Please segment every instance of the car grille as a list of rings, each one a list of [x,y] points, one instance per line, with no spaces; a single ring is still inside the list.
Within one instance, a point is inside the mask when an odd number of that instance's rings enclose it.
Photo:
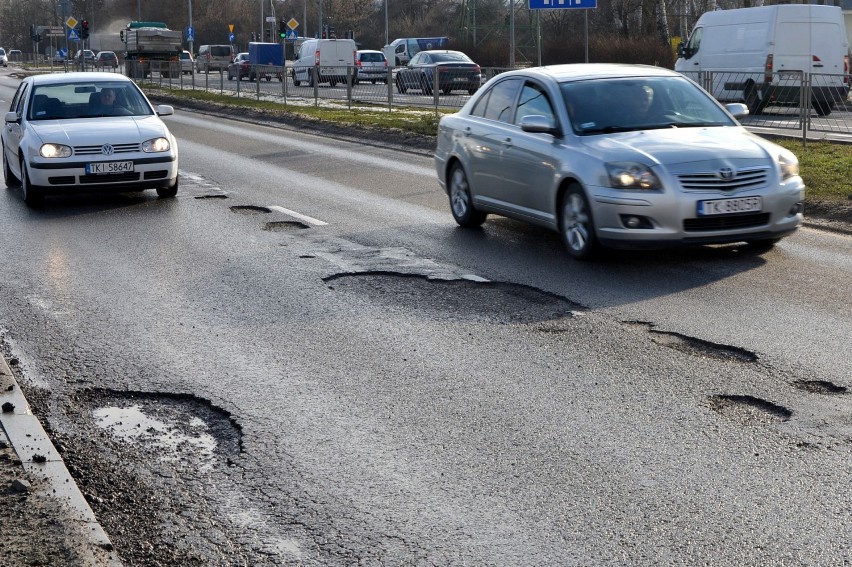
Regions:
[[[132,181],[139,181],[139,172],[128,172],[128,173],[93,175],[86,175],[80,176],[80,183],[83,184],[108,183]]]
[[[685,219],[683,222],[683,229],[687,232],[716,231],[755,227],[768,224],[770,220],[770,213],[756,213],[754,214],[730,215],[715,217],[708,217]]]
[[[707,190],[732,191],[756,188],[766,185],[768,174],[768,168],[755,168],[751,169],[738,170],[732,178],[724,179],[716,171],[681,174],[677,176],[684,190]]]
[[[103,143],[102,145],[82,146],[75,146],[73,149],[75,155],[103,155],[102,150]],[[128,144],[114,144],[112,145],[114,153],[128,153],[140,151],[140,143],[130,143]]]

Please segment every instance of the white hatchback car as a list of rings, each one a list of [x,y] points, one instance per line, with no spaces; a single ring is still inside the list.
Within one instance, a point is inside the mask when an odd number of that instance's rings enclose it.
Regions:
[[[20,186],[25,201],[29,204],[39,203],[47,193],[95,191],[135,191],[154,188],[160,197],[174,197],[178,190],[178,150],[176,140],[160,117],[174,113],[172,106],[160,105],[155,109],[134,82],[124,76],[90,72],[36,75],[23,79],[11,102],[11,110],[6,113],[2,133],[4,178],[7,186]]]
[[[600,247],[645,248],[742,242],[764,247],[797,230],[803,220],[804,185],[795,154],[746,130],[734,118],[749,113],[744,104],[722,106],[692,81],[672,71],[656,67],[602,64],[580,64],[543,67],[507,72],[491,79],[459,112],[440,119],[435,161],[439,184],[447,191],[453,216],[461,226],[480,226],[491,213],[527,221],[560,232],[569,254],[578,259],[592,258]]]

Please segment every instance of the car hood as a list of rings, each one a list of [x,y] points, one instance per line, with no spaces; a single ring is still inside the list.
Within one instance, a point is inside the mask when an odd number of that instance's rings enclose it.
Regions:
[[[739,127],[703,127],[701,128],[674,128],[620,133],[585,138],[586,146],[604,161],[637,161],[670,167],[688,163],[731,160],[764,162],[768,159],[772,159],[767,142]]]
[[[116,144],[125,143],[135,143],[162,136],[167,136],[168,129],[157,116],[145,116],[143,117],[124,117],[92,118],[30,122],[30,125],[42,142],[60,143],[70,145],[90,145],[106,143]]]

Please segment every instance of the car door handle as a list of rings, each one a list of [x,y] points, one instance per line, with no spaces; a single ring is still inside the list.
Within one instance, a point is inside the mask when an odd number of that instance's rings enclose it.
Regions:
[[[508,137],[504,139],[503,144],[506,146],[512,146],[512,139],[509,137]]]
[[[464,135],[467,137],[471,136],[472,134],[471,128],[470,127],[466,127],[464,131]]]

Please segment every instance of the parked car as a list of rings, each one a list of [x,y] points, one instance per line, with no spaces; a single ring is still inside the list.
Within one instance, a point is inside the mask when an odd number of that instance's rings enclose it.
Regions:
[[[8,187],[20,187],[26,204],[38,204],[47,193],[94,191],[134,191],[155,188],[160,197],[174,197],[178,189],[178,151],[176,140],[159,116],[173,115],[173,107],[166,105],[153,106],[132,80],[120,74],[93,72],[34,75],[23,79],[13,97],[0,137],[2,141],[4,178]]]
[[[7,57],[8,61],[13,61],[18,62],[22,61],[23,58],[21,50],[17,49],[12,49],[8,51]]]
[[[248,52],[243,52],[237,54],[232,63],[227,66],[227,76],[228,80],[242,80],[245,78],[249,78],[251,74],[251,66],[249,62],[249,56]]]
[[[184,74],[192,74],[194,69],[194,59],[189,51],[184,50],[180,53],[179,57],[181,65],[181,72]]]
[[[94,60],[95,67],[99,68],[103,68],[110,67],[108,68],[118,69],[118,58],[115,52],[111,51],[100,51]]]
[[[8,65],[8,58],[6,52],[4,48],[0,48],[0,63],[3,67],[7,67]]]
[[[399,92],[404,95],[410,89],[420,90],[424,95],[431,95],[436,84],[436,77],[437,72],[437,85],[441,93],[448,94],[455,90],[465,90],[471,95],[481,86],[481,68],[462,52],[446,50],[421,51],[414,55],[406,67],[400,69],[396,76],[396,85]]]
[[[559,232],[570,255],[578,259],[592,259],[601,247],[658,247],[744,242],[765,248],[797,230],[803,220],[804,186],[795,154],[742,128],[735,118],[749,113],[743,103],[720,104],[695,83],[676,72],[656,67],[607,64],[574,64],[510,71],[494,77],[456,113],[440,119],[435,159],[439,183],[447,191],[453,216],[460,226],[480,226],[491,213],[527,221]]]
[[[374,85],[378,80],[386,84],[388,80],[388,62],[385,56],[381,51],[375,50],[357,50],[355,57],[355,70],[353,78],[353,85],[361,81],[369,81]]]

